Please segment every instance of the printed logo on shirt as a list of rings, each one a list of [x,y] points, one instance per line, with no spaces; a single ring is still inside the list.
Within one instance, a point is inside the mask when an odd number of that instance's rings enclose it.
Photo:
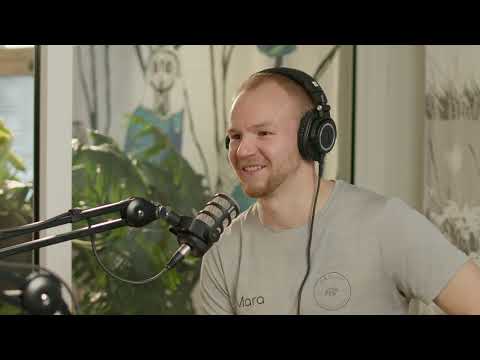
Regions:
[[[238,308],[255,306],[264,304],[264,297],[262,296],[254,297],[250,298],[242,296],[239,302],[238,307]]]
[[[320,277],[317,281],[314,288],[314,296],[319,306],[327,310],[331,311],[340,309],[346,305],[350,299],[351,291],[350,283],[345,276],[337,272],[331,272]]]

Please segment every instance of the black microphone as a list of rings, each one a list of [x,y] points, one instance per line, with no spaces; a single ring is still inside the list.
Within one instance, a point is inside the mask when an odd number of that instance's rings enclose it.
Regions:
[[[223,193],[217,193],[211,201],[207,203],[205,208],[193,219],[187,229],[178,233],[178,240],[181,245],[168,262],[165,267],[168,271],[171,269],[191,251],[193,256],[200,257],[217,241],[223,232],[239,214],[239,205],[231,198]]]

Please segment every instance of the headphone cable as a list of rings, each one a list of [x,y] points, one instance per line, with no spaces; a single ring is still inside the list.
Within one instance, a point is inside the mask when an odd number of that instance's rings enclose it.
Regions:
[[[315,216],[315,212],[318,198],[319,190],[320,186],[321,178],[320,174],[318,174],[318,179],[317,186],[312,214],[311,219],[309,232],[309,236],[306,255],[307,257],[307,270],[300,287],[298,292],[297,299],[298,297],[297,306],[297,315],[300,315],[300,308],[301,300],[303,289],[307,279],[310,272],[311,254],[310,255],[311,249],[312,235]]]

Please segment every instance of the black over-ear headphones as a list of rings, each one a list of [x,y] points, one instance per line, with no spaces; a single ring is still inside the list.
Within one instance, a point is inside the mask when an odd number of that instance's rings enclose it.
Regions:
[[[263,70],[257,73],[280,74],[299,84],[307,93],[313,102],[314,108],[308,111],[302,118],[300,123],[297,137],[298,141],[299,152],[305,160],[321,161],[326,153],[330,152],[334,146],[337,135],[336,125],[330,115],[330,108],[325,93],[315,79],[302,71],[296,69],[280,67]],[[228,150],[230,140],[227,135],[225,143]]]

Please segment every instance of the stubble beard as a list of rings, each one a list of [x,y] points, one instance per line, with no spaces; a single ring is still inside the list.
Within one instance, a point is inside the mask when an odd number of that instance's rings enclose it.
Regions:
[[[242,189],[249,197],[258,199],[267,197],[272,195],[280,186],[287,178],[292,172],[296,171],[296,167],[291,169],[283,169],[273,170],[266,180],[267,181],[263,180],[260,184],[254,184],[250,185],[246,183],[241,182]]]

